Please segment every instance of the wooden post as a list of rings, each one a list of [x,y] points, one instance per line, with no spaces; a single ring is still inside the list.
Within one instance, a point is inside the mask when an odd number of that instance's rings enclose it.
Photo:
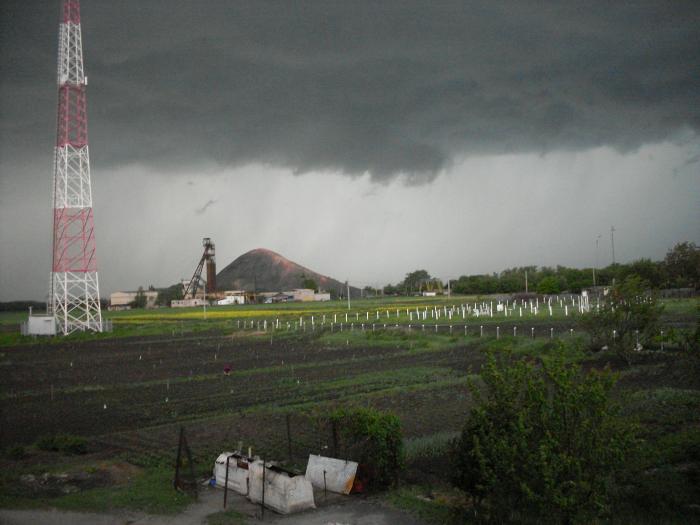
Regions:
[[[189,465],[190,477],[191,481],[194,491],[194,496],[195,500],[198,500],[198,489],[196,479],[194,472],[194,468],[190,449],[187,443],[186,437],[184,435],[184,430],[183,432],[183,439]]]
[[[263,518],[264,516],[265,500],[265,492],[266,470],[266,465],[264,457],[263,460],[263,465],[262,484],[262,488],[261,509],[261,514]]]
[[[291,464],[292,461],[292,444],[291,440],[290,419],[290,414],[286,414],[285,421],[286,419],[287,442],[288,440],[288,459]]]
[[[224,490],[224,497],[223,508],[226,509],[227,503],[228,480],[229,474],[229,466],[230,456],[227,456],[226,465],[225,481]]]
[[[185,428],[181,427],[179,437],[178,449],[177,453],[176,462],[175,477],[173,482],[174,488],[178,488],[181,457],[182,448],[183,434]]]
[[[332,419],[331,425],[332,435],[333,453],[333,457],[337,458],[338,452],[337,448],[338,446],[338,437],[337,432],[336,421]]]

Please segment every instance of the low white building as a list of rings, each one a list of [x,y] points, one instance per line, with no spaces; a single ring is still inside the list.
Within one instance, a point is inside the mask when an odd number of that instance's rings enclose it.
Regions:
[[[217,301],[218,306],[219,305],[245,304],[245,291],[236,290],[232,291],[224,291],[224,298]]]
[[[320,292],[322,293],[317,293],[312,289],[292,289],[294,290],[286,291],[281,293],[291,298],[292,301],[308,302],[317,301],[331,301],[330,293]]]
[[[175,308],[180,307],[191,307],[204,306],[207,302],[203,299],[199,298],[190,299],[174,300],[171,301],[171,307]]]
[[[284,294],[293,297],[293,301],[309,302],[314,301],[314,289],[296,289],[282,292]]]

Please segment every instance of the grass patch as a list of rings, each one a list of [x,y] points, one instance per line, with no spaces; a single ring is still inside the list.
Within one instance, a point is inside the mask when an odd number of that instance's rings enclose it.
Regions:
[[[192,497],[175,490],[172,484],[173,470],[171,465],[163,465],[158,467],[150,468],[134,478],[126,485],[109,488],[100,488],[63,496],[46,502],[58,509],[102,512],[112,509],[125,509],[142,511],[152,514],[177,514],[194,501]]]
[[[419,459],[427,459],[441,456],[448,453],[450,442],[460,436],[460,432],[456,431],[445,431],[426,436],[404,439],[404,451],[407,463]]]
[[[675,430],[679,427],[691,422],[697,422],[697,417],[700,410],[700,391],[696,390],[663,387],[657,389],[641,390],[631,394],[626,405],[627,412],[645,424],[645,429],[653,435],[659,427],[672,427],[668,430]]]
[[[377,330],[372,331],[371,326],[363,331],[359,326],[352,330],[346,327],[342,332],[336,328],[334,332],[325,331],[318,338],[320,342],[329,346],[361,346],[402,348],[411,350],[448,348],[464,342],[464,338],[459,338],[442,333],[435,334],[431,332],[424,334],[420,330],[413,329],[410,333],[406,330],[384,329],[380,326]]]
[[[436,492],[431,489],[417,486],[405,486],[388,492],[385,496],[386,501],[396,508],[406,511],[424,521],[433,524],[460,524],[469,523],[466,512],[460,508],[460,503],[463,499],[463,495],[453,489]]]
[[[85,454],[87,451],[87,443],[86,439],[79,436],[75,436],[70,434],[58,434],[51,436],[45,436],[37,440],[35,445],[39,450],[59,452],[69,455],[80,454]]]
[[[161,462],[135,474],[124,484],[85,489],[79,492],[56,496],[45,494],[33,494],[17,482],[20,472],[4,472],[0,484],[0,508],[56,508],[62,510],[89,512],[108,512],[112,510],[125,509],[145,512],[151,514],[177,514],[195,500],[190,496],[176,491],[172,486],[173,468],[170,462]],[[67,472],[75,469],[75,465],[50,464],[52,465],[36,465],[21,472],[23,474],[32,472],[38,477],[44,472],[56,473]],[[97,466],[83,466],[86,472],[93,472]]]

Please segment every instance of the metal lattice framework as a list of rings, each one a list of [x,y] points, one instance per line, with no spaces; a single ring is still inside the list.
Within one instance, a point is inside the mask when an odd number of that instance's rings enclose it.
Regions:
[[[58,72],[58,103],[57,136],[54,161],[53,190],[53,256],[50,295],[48,309],[55,317],[58,331],[64,334],[85,330],[102,331],[102,321],[99,297],[99,288],[96,259],[87,127],[86,94],[87,79],[84,75],[79,0],[62,0],[59,35]]]

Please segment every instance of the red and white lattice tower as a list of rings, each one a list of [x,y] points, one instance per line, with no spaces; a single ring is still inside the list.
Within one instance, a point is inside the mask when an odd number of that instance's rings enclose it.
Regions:
[[[62,0],[58,60],[58,111],[53,183],[53,257],[48,311],[55,316],[58,332],[65,334],[84,330],[102,331],[102,324],[96,259],[88,144],[86,102],[87,79],[84,75],[79,0]]]

